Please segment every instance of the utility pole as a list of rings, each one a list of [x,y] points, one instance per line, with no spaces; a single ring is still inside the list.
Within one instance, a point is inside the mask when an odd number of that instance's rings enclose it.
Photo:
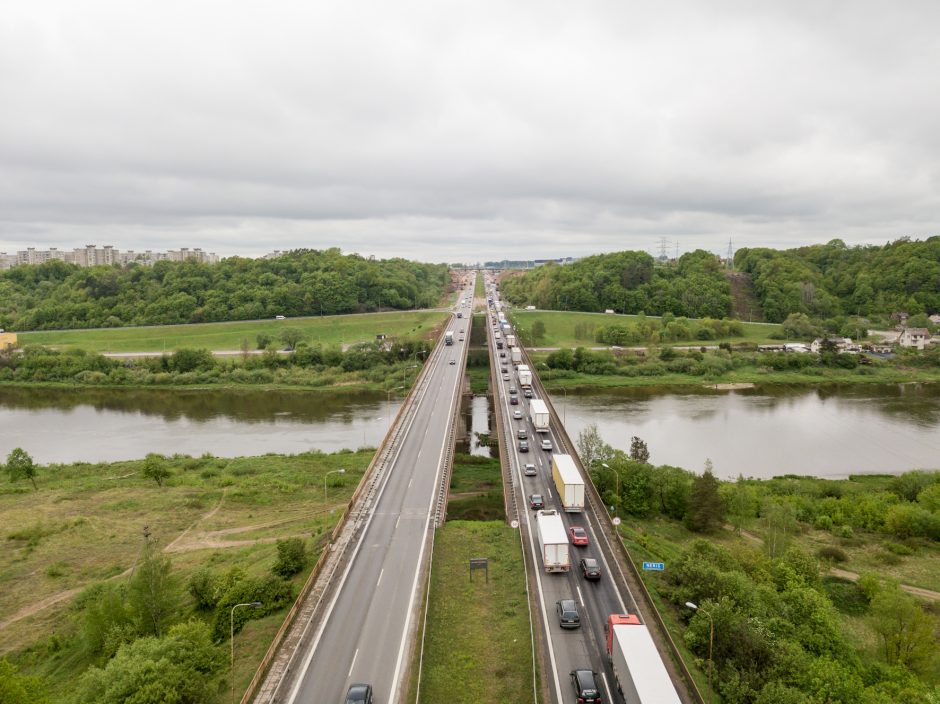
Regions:
[[[733,261],[733,256],[732,239],[730,235],[729,238],[727,254],[727,261],[729,269],[733,272],[734,268]]]

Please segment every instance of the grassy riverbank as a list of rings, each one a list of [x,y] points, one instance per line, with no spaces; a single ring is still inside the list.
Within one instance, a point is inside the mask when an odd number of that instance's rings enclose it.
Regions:
[[[83,595],[96,588],[124,590],[141,555],[145,525],[155,548],[172,562],[173,599],[179,604],[173,620],[213,622],[215,611],[198,607],[187,587],[197,572],[207,569],[219,579],[270,581],[270,571],[278,556],[277,539],[300,538],[305,544],[306,566],[286,581],[296,595],[371,459],[372,451],[227,459],[203,456],[96,464],[53,465],[39,468],[35,490],[27,481],[0,484],[0,517],[5,548],[0,554],[0,654],[18,665],[23,673],[43,676],[52,702],[64,702],[76,681],[89,666],[102,663],[102,654],[89,645],[90,616]],[[289,602],[250,622],[238,636],[237,679],[241,688],[247,685],[289,607]],[[227,701],[227,641],[218,646],[221,666],[216,673],[222,692],[209,703]],[[155,467],[168,472],[162,486],[143,475]],[[346,473],[326,474],[342,468]]]
[[[80,330],[23,332],[18,334],[19,345],[41,345],[67,349],[81,349],[91,352],[172,352],[183,347],[213,350],[241,350],[246,343],[249,350],[256,349],[259,334],[277,342],[286,328],[297,328],[308,343],[326,346],[345,346],[374,341],[379,333],[392,338],[407,337],[423,337],[447,319],[447,312],[422,310],[296,318],[284,320],[265,320],[199,324]]]

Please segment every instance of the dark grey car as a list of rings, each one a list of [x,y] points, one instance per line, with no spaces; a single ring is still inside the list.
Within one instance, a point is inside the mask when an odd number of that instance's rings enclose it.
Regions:
[[[559,619],[559,623],[562,628],[580,628],[580,618],[576,602],[572,599],[564,599],[556,602],[556,611]]]
[[[349,687],[343,704],[373,704],[373,691],[371,685],[367,684],[353,684]]]

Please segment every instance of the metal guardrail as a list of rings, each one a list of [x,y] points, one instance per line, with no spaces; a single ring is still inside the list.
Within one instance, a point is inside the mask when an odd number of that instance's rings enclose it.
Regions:
[[[608,538],[613,537],[615,544],[619,546],[622,557],[638,586],[647,613],[651,613],[661,639],[667,646],[673,661],[683,678],[690,696],[699,704],[705,704],[705,700],[698,688],[694,679],[653,600],[639,570],[619,532],[613,524],[602,499],[590,474],[583,465],[577,453],[576,448],[563,424],[558,422],[556,428],[564,443],[575,460],[585,480],[585,485],[594,505],[599,506],[601,510],[594,513]],[[550,408],[551,414],[555,419],[559,417],[544,386],[535,371],[535,367],[526,350],[522,347],[522,353],[533,372],[533,379],[541,392],[540,396]]]

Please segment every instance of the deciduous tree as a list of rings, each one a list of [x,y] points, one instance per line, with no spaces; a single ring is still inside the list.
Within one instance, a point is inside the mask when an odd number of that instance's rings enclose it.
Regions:
[[[7,457],[6,466],[6,470],[12,483],[22,478],[29,479],[35,489],[38,489],[35,479],[37,474],[37,468],[32,458],[26,451],[18,447],[12,450]]]

